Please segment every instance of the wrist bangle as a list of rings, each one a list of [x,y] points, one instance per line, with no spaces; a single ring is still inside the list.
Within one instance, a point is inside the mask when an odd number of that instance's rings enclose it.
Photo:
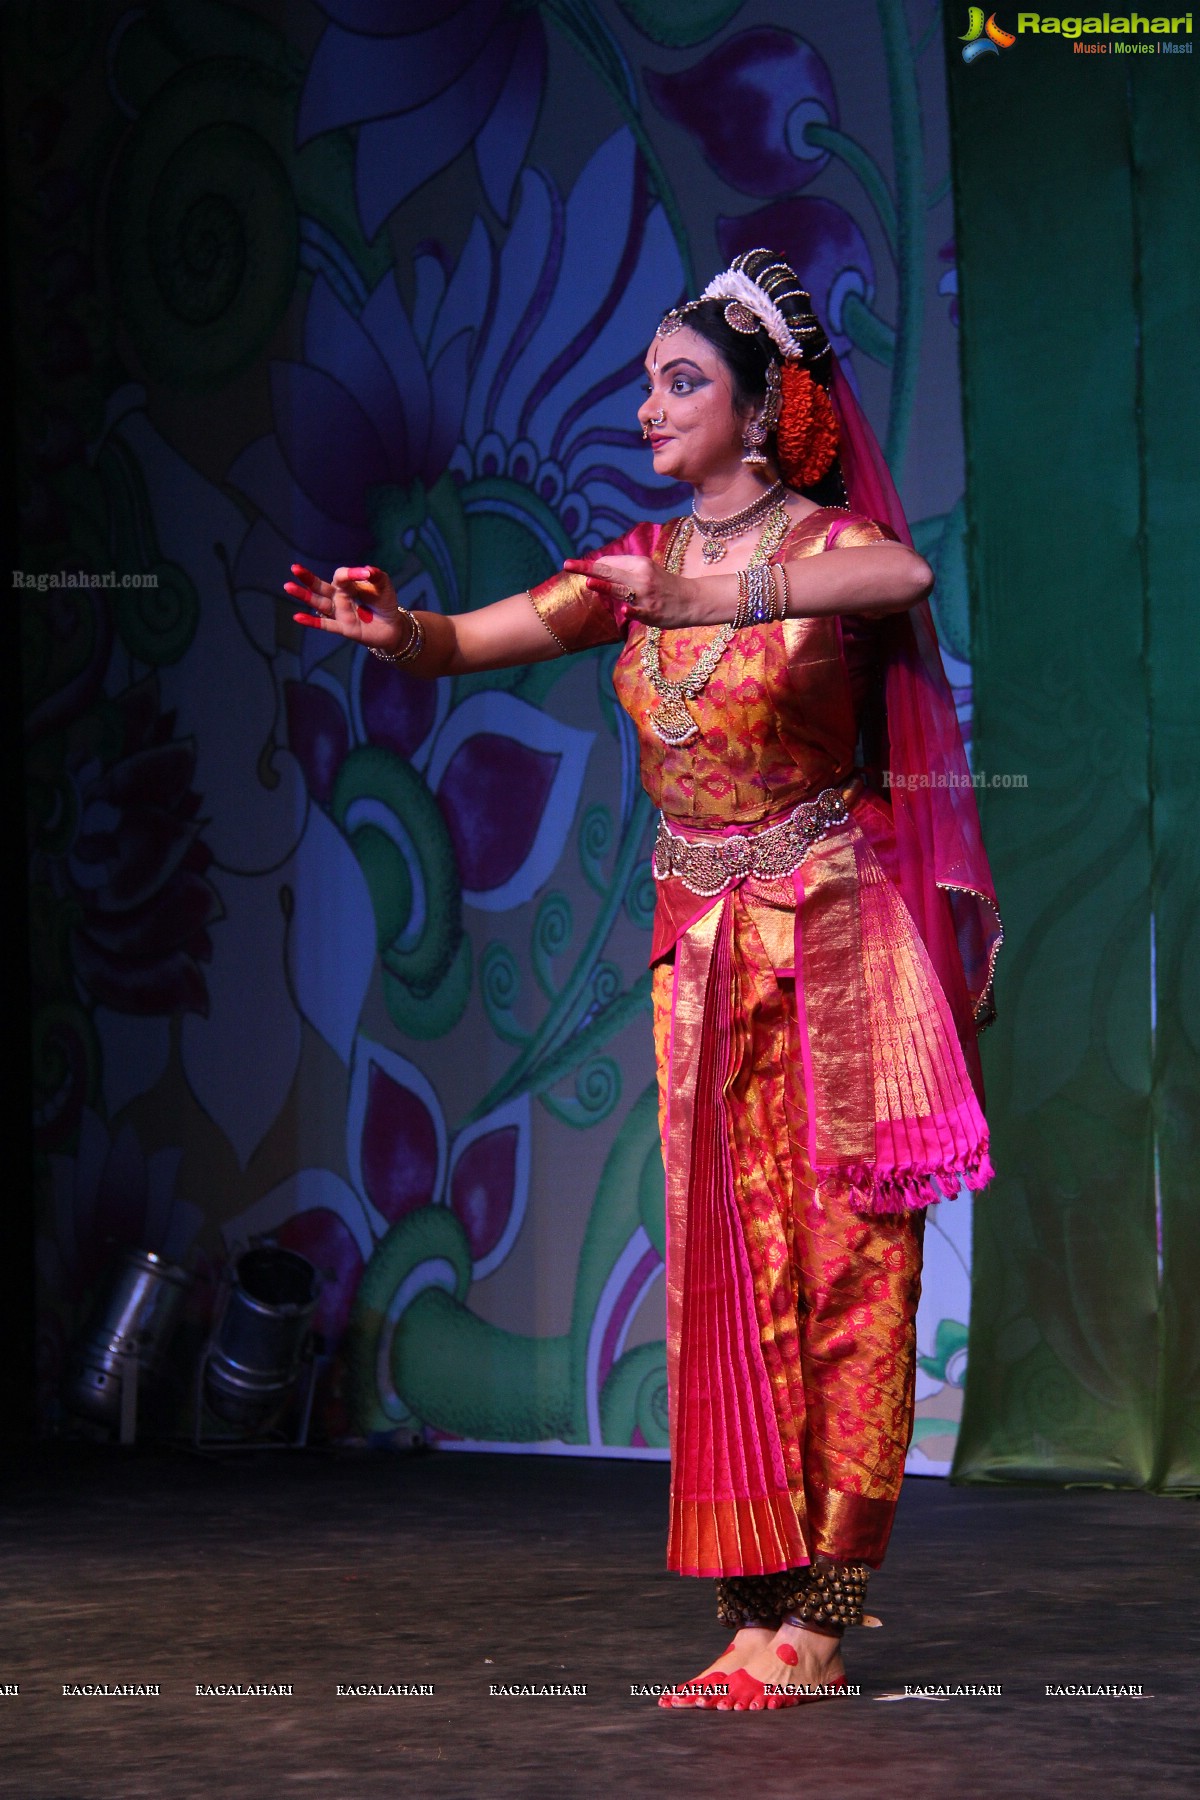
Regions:
[[[790,591],[786,565],[780,564],[776,568],[779,579],[779,607],[778,618],[781,623],[789,616],[790,606]]]
[[[408,638],[400,650],[393,652],[388,652],[376,646],[367,646],[371,654],[380,660],[393,665],[400,665],[412,660],[419,656],[424,646],[424,637],[423,630],[415,614],[401,607],[400,611],[409,623],[410,629]]]
[[[765,564],[746,570],[744,577],[746,591],[745,624],[755,627],[771,622],[775,612],[775,590],[770,567]]]
[[[737,576],[737,602],[732,622],[732,626],[735,631],[744,627],[748,621],[749,588],[746,571],[738,571]]]

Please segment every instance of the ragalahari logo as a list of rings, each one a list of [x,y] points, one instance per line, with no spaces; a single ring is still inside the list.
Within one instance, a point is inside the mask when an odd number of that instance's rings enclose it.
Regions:
[[[1014,34],[1007,32],[997,24],[995,14],[985,15],[981,6],[971,6],[968,10],[968,28],[960,40],[964,45],[962,53],[965,62],[970,63],[985,54],[998,54],[999,50],[1011,47],[1016,41]]]

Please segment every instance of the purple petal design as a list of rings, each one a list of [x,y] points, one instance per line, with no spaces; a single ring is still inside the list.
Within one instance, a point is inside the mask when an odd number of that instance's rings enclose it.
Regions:
[[[473,1278],[482,1280],[505,1261],[521,1229],[528,1198],[530,1166],[530,1101],[528,1095],[505,1104],[464,1130],[455,1142],[447,1185],[447,1201],[466,1229],[474,1260]]]
[[[438,684],[410,676],[405,670],[389,668],[375,659],[363,657],[360,661],[358,698],[364,735],[369,742],[389,748],[409,760],[428,736],[435,722],[438,708]]]
[[[436,1130],[427,1108],[411,1090],[396,1083],[378,1067],[373,1067],[370,1077],[362,1163],[364,1182],[369,1199],[392,1222],[433,1200],[437,1166]]]
[[[362,124],[359,132],[356,167],[356,196],[364,233],[372,238],[396,207],[461,153],[474,139],[492,109],[512,66],[519,30],[515,23],[503,20],[484,41],[470,40],[470,48],[479,52],[452,83],[425,104],[409,103],[413,108],[385,118],[372,111],[374,122]],[[386,111],[391,114],[399,112],[394,98]]]
[[[607,1375],[624,1350],[629,1331],[642,1300],[663,1267],[662,1258],[640,1225],[630,1238],[613,1266],[599,1298],[589,1329],[585,1358],[585,1386],[589,1441],[597,1445],[603,1441],[600,1418],[599,1399]]]
[[[422,338],[427,363],[434,364],[447,344],[465,330],[474,335],[479,333],[489,315],[493,280],[493,255],[490,239],[481,219],[477,216],[453,271],[442,288],[430,317],[428,335]],[[436,259],[429,254],[418,258],[425,279]],[[426,306],[419,309],[414,303],[414,328],[420,336],[419,319]],[[426,305],[432,296],[422,295]]]
[[[804,128],[813,121],[837,125],[837,97],[826,63],[806,41],[791,33],[772,26],[747,30],[725,41],[695,66],[672,75],[646,71],[647,87],[662,113],[694,134],[710,166],[730,185],[747,194],[771,196],[809,184],[829,160],[826,153],[804,141]]]
[[[276,428],[286,461],[300,488],[320,501],[335,517],[360,525],[366,524],[365,487],[388,481],[391,461],[371,421],[343,387],[321,369],[293,363],[274,362],[271,366],[272,399]]]
[[[360,321],[388,366],[397,391],[402,396],[407,426],[406,436],[396,448],[396,457],[415,473],[425,467],[431,412],[429,377],[422,353],[399,295],[393,275],[383,277],[363,309]]]
[[[598,1383],[601,1390],[613,1365],[621,1353],[634,1314],[649,1287],[664,1265],[656,1249],[651,1244],[639,1258],[620,1291],[606,1325],[600,1347],[598,1370]]]
[[[630,251],[640,237],[644,208],[644,189],[632,136],[622,129],[602,144],[583,169],[566,203],[561,268],[542,315],[507,380],[504,400],[495,412],[494,425],[510,443],[530,434],[530,418],[561,380],[571,379],[571,398],[577,390],[577,361],[590,351],[622,296],[632,268]],[[635,349],[644,352],[648,324],[644,316],[618,365]],[[556,403],[552,409],[556,420],[562,407]],[[602,372],[608,373],[614,365],[610,359]]]
[[[515,183],[521,171],[538,116],[546,72],[545,36],[540,21],[532,14],[525,19],[507,81],[489,117],[475,137],[476,166],[489,201],[500,217],[507,221]]]
[[[432,426],[426,456],[427,466],[440,472],[449,462],[459,438],[467,391],[471,333],[463,331],[447,345],[434,366],[431,376],[434,404]]]
[[[541,711],[507,694],[487,692],[470,697],[452,713],[437,736],[426,776],[442,807],[459,860],[465,900],[485,910],[505,910],[526,901],[549,877],[561,853],[575,811],[593,735],[561,724]]]
[[[291,1216],[276,1233],[278,1244],[307,1258],[323,1276],[318,1302],[313,1318],[314,1327],[326,1337],[330,1349],[339,1342],[344,1331],[364,1268],[363,1258],[350,1231],[337,1213],[322,1207]]]
[[[403,464],[409,435],[404,402],[385,361],[366,330],[344,306],[322,276],[315,279],[308,299],[304,329],[304,352],[307,363],[325,370],[351,394],[359,407],[370,418],[381,444],[388,447],[392,459]]]
[[[411,1062],[360,1036],[356,1046],[347,1121],[347,1147],[352,1179],[378,1213],[390,1222],[434,1201],[443,1188],[446,1164],[446,1136],[441,1106],[426,1077]]]
[[[528,748],[512,738],[481,732],[464,741],[444,770],[438,794],[454,845],[464,886],[475,891],[495,888],[510,880],[528,855],[557,773],[558,758]]]
[[[298,144],[336,127],[377,119],[418,108],[456,83],[480,49],[487,50],[489,38],[505,9],[505,0],[471,0],[422,29],[397,32],[398,23],[412,23],[412,7],[407,1],[403,11],[392,5],[387,28],[380,28],[377,15],[390,11],[386,5],[370,8],[372,24],[351,30],[328,26],[314,52],[301,102],[297,130]]]
[[[445,295],[452,266],[443,246],[435,240],[426,240],[414,253],[412,264],[413,293],[412,308],[412,327],[419,344],[429,345],[437,312]],[[468,244],[475,235],[475,228],[473,224]]]
[[[451,1178],[449,1202],[467,1232],[474,1260],[479,1261],[499,1243],[511,1209],[517,1146],[517,1128],[510,1126],[478,1138],[460,1158]]]
[[[349,749],[349,725],[344,709],[330,689],[311,682],[288,682],[283,685],[289,747],[302,766],[309,791],[322,806],[329,806],[338,770]]]
[[[806,288],[833,347],[841,357],[854,348],[844,326],[843,308],[848,295],[855,294],[869,304],[875,292],[874,264],[865,238],[855,219],[836,203],[819,197],[800,197],[777,202],[740,218],[720,218],[717,223],[718,242],[725,259],[760,245],[768,245],[792,265]]]
[[[474,444],[493,426],[499,393],[543,313],[557,279],[562,253],[562,204],[554,188],[537,169],[528,168],[522,173],[520,199],[513,225],[499,256],[499,279],[487,337],[478,357],[465,424],[467,439]]]
[[[387,1223],[341,1176],[325,1167],[301,1167],[221,1227],[226,1244],[245,1243],[253,1236],[275,1236],[290,1218],[313,1211],[332,1213],[344,1226],[364,1263],[370,1256],[376,1242],[387,1232]]]
[[[275,595],[291,560],[298,556],[325,570],[344,562],[367,559],[375,550],[366,497],[371,487],[409,488],[417,478],[432,487],[447,465],[461,430],[473,333],[465,326],[451,333],[435,363],[431,377],[391,274],[382,279],[356,320],[324,281],[314,283],[306,316],[305,347],[312,364],[274,362],[271,368],[276,435],[255,440],[235,461],[228,476],[265,515],[247,535],[237,570],[238,589],[254,586]],[[483,293],[465,297],[469,282],[457,290],[451,317],[481,318],[487,305],[486,274]],[[313,632],[303,648],[306,670],[332,652],[325,640]],[[484,266],[491,267],[485,233],[483,243]]]

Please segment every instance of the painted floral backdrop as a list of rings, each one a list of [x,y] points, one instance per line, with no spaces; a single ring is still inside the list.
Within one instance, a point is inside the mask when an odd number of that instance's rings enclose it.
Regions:
[[[333,1435],[517,1444],[625,1455],[666,1453],[662,1177],[655,1127],[648,1015],[649,819],[630,730],[610,694],[611,651],[432,687],[294,626],[281,588],[289,562],[386,564],[409,604],[457,612],[525,587],[577,550],[677,508],[681,494],[652,484],[634,418],[644,345],[658,317],[737,251],[766,241],[794,262],[880,433],[937,582],[937,620],[967,729],[970,711],[951,222],[939,8],[916,0],[775,9],[746,0],[342,0],[296,5],[159,0],[140,9],[41,2],[4,11],[25,574],[46,577],[45,593],[22,588],[34,965],[43,1404],[51,1428],[70,1344],[117,1245],[136,1242],[197,1270],[188,1310],[198,1333],[228,1251],[265,1232],[326,1270],[319,1422]],[[914,1469],[945,1470],[960,1416],[970,1221],[965,1198],[930,1215]]]

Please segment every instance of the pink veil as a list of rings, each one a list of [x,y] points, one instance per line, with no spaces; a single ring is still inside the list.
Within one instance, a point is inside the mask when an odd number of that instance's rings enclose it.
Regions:
[[[951,1006],[976,1087],[983,1089],[975,1036],[993,1018],[992,973],[1003,935],[991,873],[982,840],[974,787],[927,599],[907,612],[886,618],[886,730],[895,867],[899,888],[930,955]],[[839,459],[851,510],[891,526],[903,543],[912,542],[904,511],[877,440],[834,354],[830,395],[840,428]]]

